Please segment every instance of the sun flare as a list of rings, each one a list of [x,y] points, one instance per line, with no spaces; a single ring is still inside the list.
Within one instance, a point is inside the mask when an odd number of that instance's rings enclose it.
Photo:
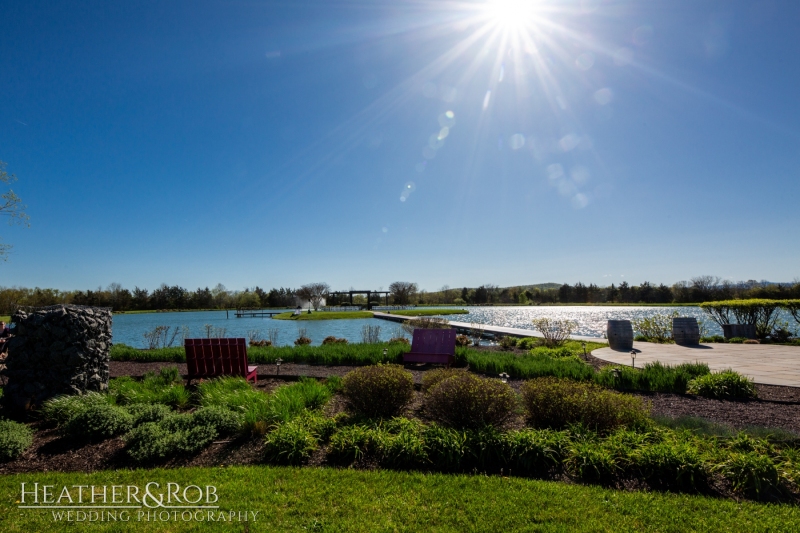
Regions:
[[[499,25],[509,29],[519,28],[525,25],[530,19],[533,13],[534,9],[535,0],[488,0],[486,7],[488,15]]]

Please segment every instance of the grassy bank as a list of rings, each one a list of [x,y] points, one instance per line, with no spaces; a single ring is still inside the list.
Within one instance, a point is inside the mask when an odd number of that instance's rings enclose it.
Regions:
[[[285,320],[296,320],[300,321],[311,320],[326,320],[349,319],[356,319],[373,318],[373,313],[369,311],[351,311],[329,312],[325,311],[309,313],[305,311],[298,315],[294,315],[293,311],[279,314],[273,316],[274,319]]]
[[[257,511],[255,523],[181,521],[179,509],[177,521],[137,521],[135,509],[125,531],[341,531],[364,532],[383,531],[697,531],[796,531],[800,526],[800,510],[797,506],[740,502],[688,495],[610,491],[602,488],[497,476],[425,474],[410,472],[252,466],[238,467],[106,471],[94,473],[46,473],[0,476],[0,529],[7,532],[74,530],[76,523],[54,522],[51,510],[16,509],[21,483],[62,486],[85,485],[145,485],[150,482],[159,483],[163,492],[167,482],[199,486],[214,485],[217,490],[219,511]],[[119,531],[123,524],[112,522],[91,522],[92,531]]]
[[[464,314],[468,314],[470,311],[463,309],[413,309],[411,310],[403,310],[391,311],[387,313],[395,315],[414,317],[423,316],[436,316],[443,315]]]

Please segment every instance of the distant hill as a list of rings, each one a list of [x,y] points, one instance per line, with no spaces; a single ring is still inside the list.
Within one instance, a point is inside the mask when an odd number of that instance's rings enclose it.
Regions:
[[[518,291],[533,290],[533,289],[546,290],[557,289],[563,285],[562,283],[541,283],[539,284],[530,285],[512,286],[506,288],[509,289],[517,289]],[[500,290],[506,289],[505,287]]]

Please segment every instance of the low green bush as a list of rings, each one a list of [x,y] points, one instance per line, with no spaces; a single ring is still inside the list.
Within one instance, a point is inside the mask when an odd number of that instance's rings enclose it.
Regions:
[[[723,335],[714,335],[712,336],[706,336],[701,338],[701,342],[706,343],[725,343],[726,341]]]
[[[742,344],[749,340],[748,338],[744,337],[732,337],[732,338],[726,340],[727,343],[736,344]]]
[[[357,369],[348,373],[343,379],[341,391],[347,402],[350,410],[357,414],[371,418],[391,417],[400,413],[411,401],[413,397],[413,377],[411,373],[398,365],[376,365]]]
[[[519,378],[526,379],[545,376],[552,376],[582,381],[587,381],[592,379],[595,373],[593,369],[576,356],[555,357],[551,356],[551,350],[545,348],[532,350],[536,353],[518,355],[509,353],[486,352],[466,348],[456,348],[456,365],[461,366],[468,365],[471,371],[477,373],[496,376],[505,372],[513,378]],[[537,350],[545,350],[549,353],[543,354]]]
[[[125,407],[125,409],[133,418],[133,426],[135,427],[144,423],[151,422],[158,422],[174,413],[168,406],[161,404],[133,404]]]
[[[124,438],[128,455],[136,462],[146,463],[165,459],[182,454],[191,455],[195,454],[209,444],[217,435],[213,427],[200,425],[192,426],[190,420],[188,424],[181,420],[177,421],[178,417],[185,417],[189,420],[192,415],[175,415],[159,422],[151,422],[145,423],[133,429]]]
[[[419,421],[402,418],[394,418],[383,423],[381,429],[385,430],[380,441],[380,448],[381,462],[383,466],[394,468],[412,468],[419,467],[428,463],[428,457],[423,435],[424,428]]]
[[[510,419],[517,404],[516,396],[509,385],[498,380],[481,378],[473,374],[463,372],[447,377],[429,389],[424,401],[426,413],[434,420],[446,426],[458,429],[478,429],[486,426],[501,427]]]
[[[508,336],[504,336],[499,339],[499,346],[504,350],[511,350],[517,347],[517,342],[516,338]]]
[[[294,342],[294,346],[299,346],[310,345],[312,341],[311,340],[310,338],[303,336],[297,338]]]
[[[521,390],[529,422],[535,427],[561,429],[580,422],[598,433],[606,433],[620,427],[643,427],[649,424],[649,408],[640,398],[608,390],[591,383],[583,383],[553,378],[539,378],[523,383]]]
[[[505,462],[511,472],[526,475],[531,475],[539,477],[548,477],[560,471],[562,463],[568,452],[571,442],[569,434],[565,432],[554,431],[547,429],[542,430],[528,429],[512,431],[505,434]]]
[[[687,442],[657,442],[641,447],[632,454],[632,462],[639,471],[639,475],[653,485],[682,490],[694,490],[707,484],[708,472],[707,464],[697,447]]]
[[[0,463],[13,460],[20,456],[23,452],[31,446],[33,442],[33,431],[27,425],[13,421],[0,419]]]
[[[530,350],[535,347],[541,344],[541,339],[533,337],[526,337],[517,339],[516,347],[520,349],[526,350]]]
[[[456,338],[456,346],[461,347],[471,346],[471,341],[469,337],[466,335],[457,335]]]
[[[193,423],[199,426],[205,426],[213,428],[218,436],[223,436],[233,435],[241,430],[243,415],[229,410],[220,406],[206,406],[197,410],[191,415]]]
[[[435,465],[436,469],[443,471],[456,471],[460,470],[466,453],[468,449],[468,439],[466,433],[464,432],[440,426],[436,424],[432,424],[423,429],[423,440],[425,448],[425,452],[431,464]]]
[[[329,336],[324,339],[323,340],[321,344],[323,345],[336,344],[348,344],[348,342],[346,338],[338,338],[334,336]]]
[[[362,425],[352,425],[340,429],[331,436],[328,448],[329,458],[334,462],[346,464],[350,464],[361,459],[366,456],[374,456],[381,450],[383,441],[385,437],[385,431],[375,428]]]
[[[38,412],[41,419],[58,426],[62,426],[78,414],[91,406],[102,404],[108,405],[114,403],[114,398],[110,395],[92,392],[83,395],[59,396],[45,401],[40,408]]]
[[[615,479],[621,472],[623,468],[619,455],[609,448],[592,441],[579,441],[573,443],[565,460],[565,469],[569,475],[582,481],[607,484]]]
[[[721,372],[717,372],[697,377],[688,383],[688,392],[709,398],[726,399],[751,399],[757,397],[757,391],[752,380],[732,370],[726,370]]]
[[[74,438],[99,439],[104,439],[125,433],[133,427],[134,417],[123,408],[105,403],[97,403],[87,407],[68,420],[64,427],[64,433]]]
[[[437,368],[425,372],[422,378],[421,388],[423,391],[427,391],[445,379],[457,375],[462,375],[468,373],[467,369],[459,368]]]

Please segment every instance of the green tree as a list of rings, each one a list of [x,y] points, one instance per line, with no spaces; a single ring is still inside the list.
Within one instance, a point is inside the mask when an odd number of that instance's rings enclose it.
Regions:
[[[21,199],[16,195],[12,189],[0,195],[0,214],[9,217],[9,224],[12,225],[16,224],[28,226],[29,217],[24,210],[28,207],[21,203]],[[7,184],[13,183],[17,179],[13,174],[9,175],[5,170],[6,166],[5,162],[0,161],[0,181]],[[0,258],[6,261],[12,245],[0,242]]]

